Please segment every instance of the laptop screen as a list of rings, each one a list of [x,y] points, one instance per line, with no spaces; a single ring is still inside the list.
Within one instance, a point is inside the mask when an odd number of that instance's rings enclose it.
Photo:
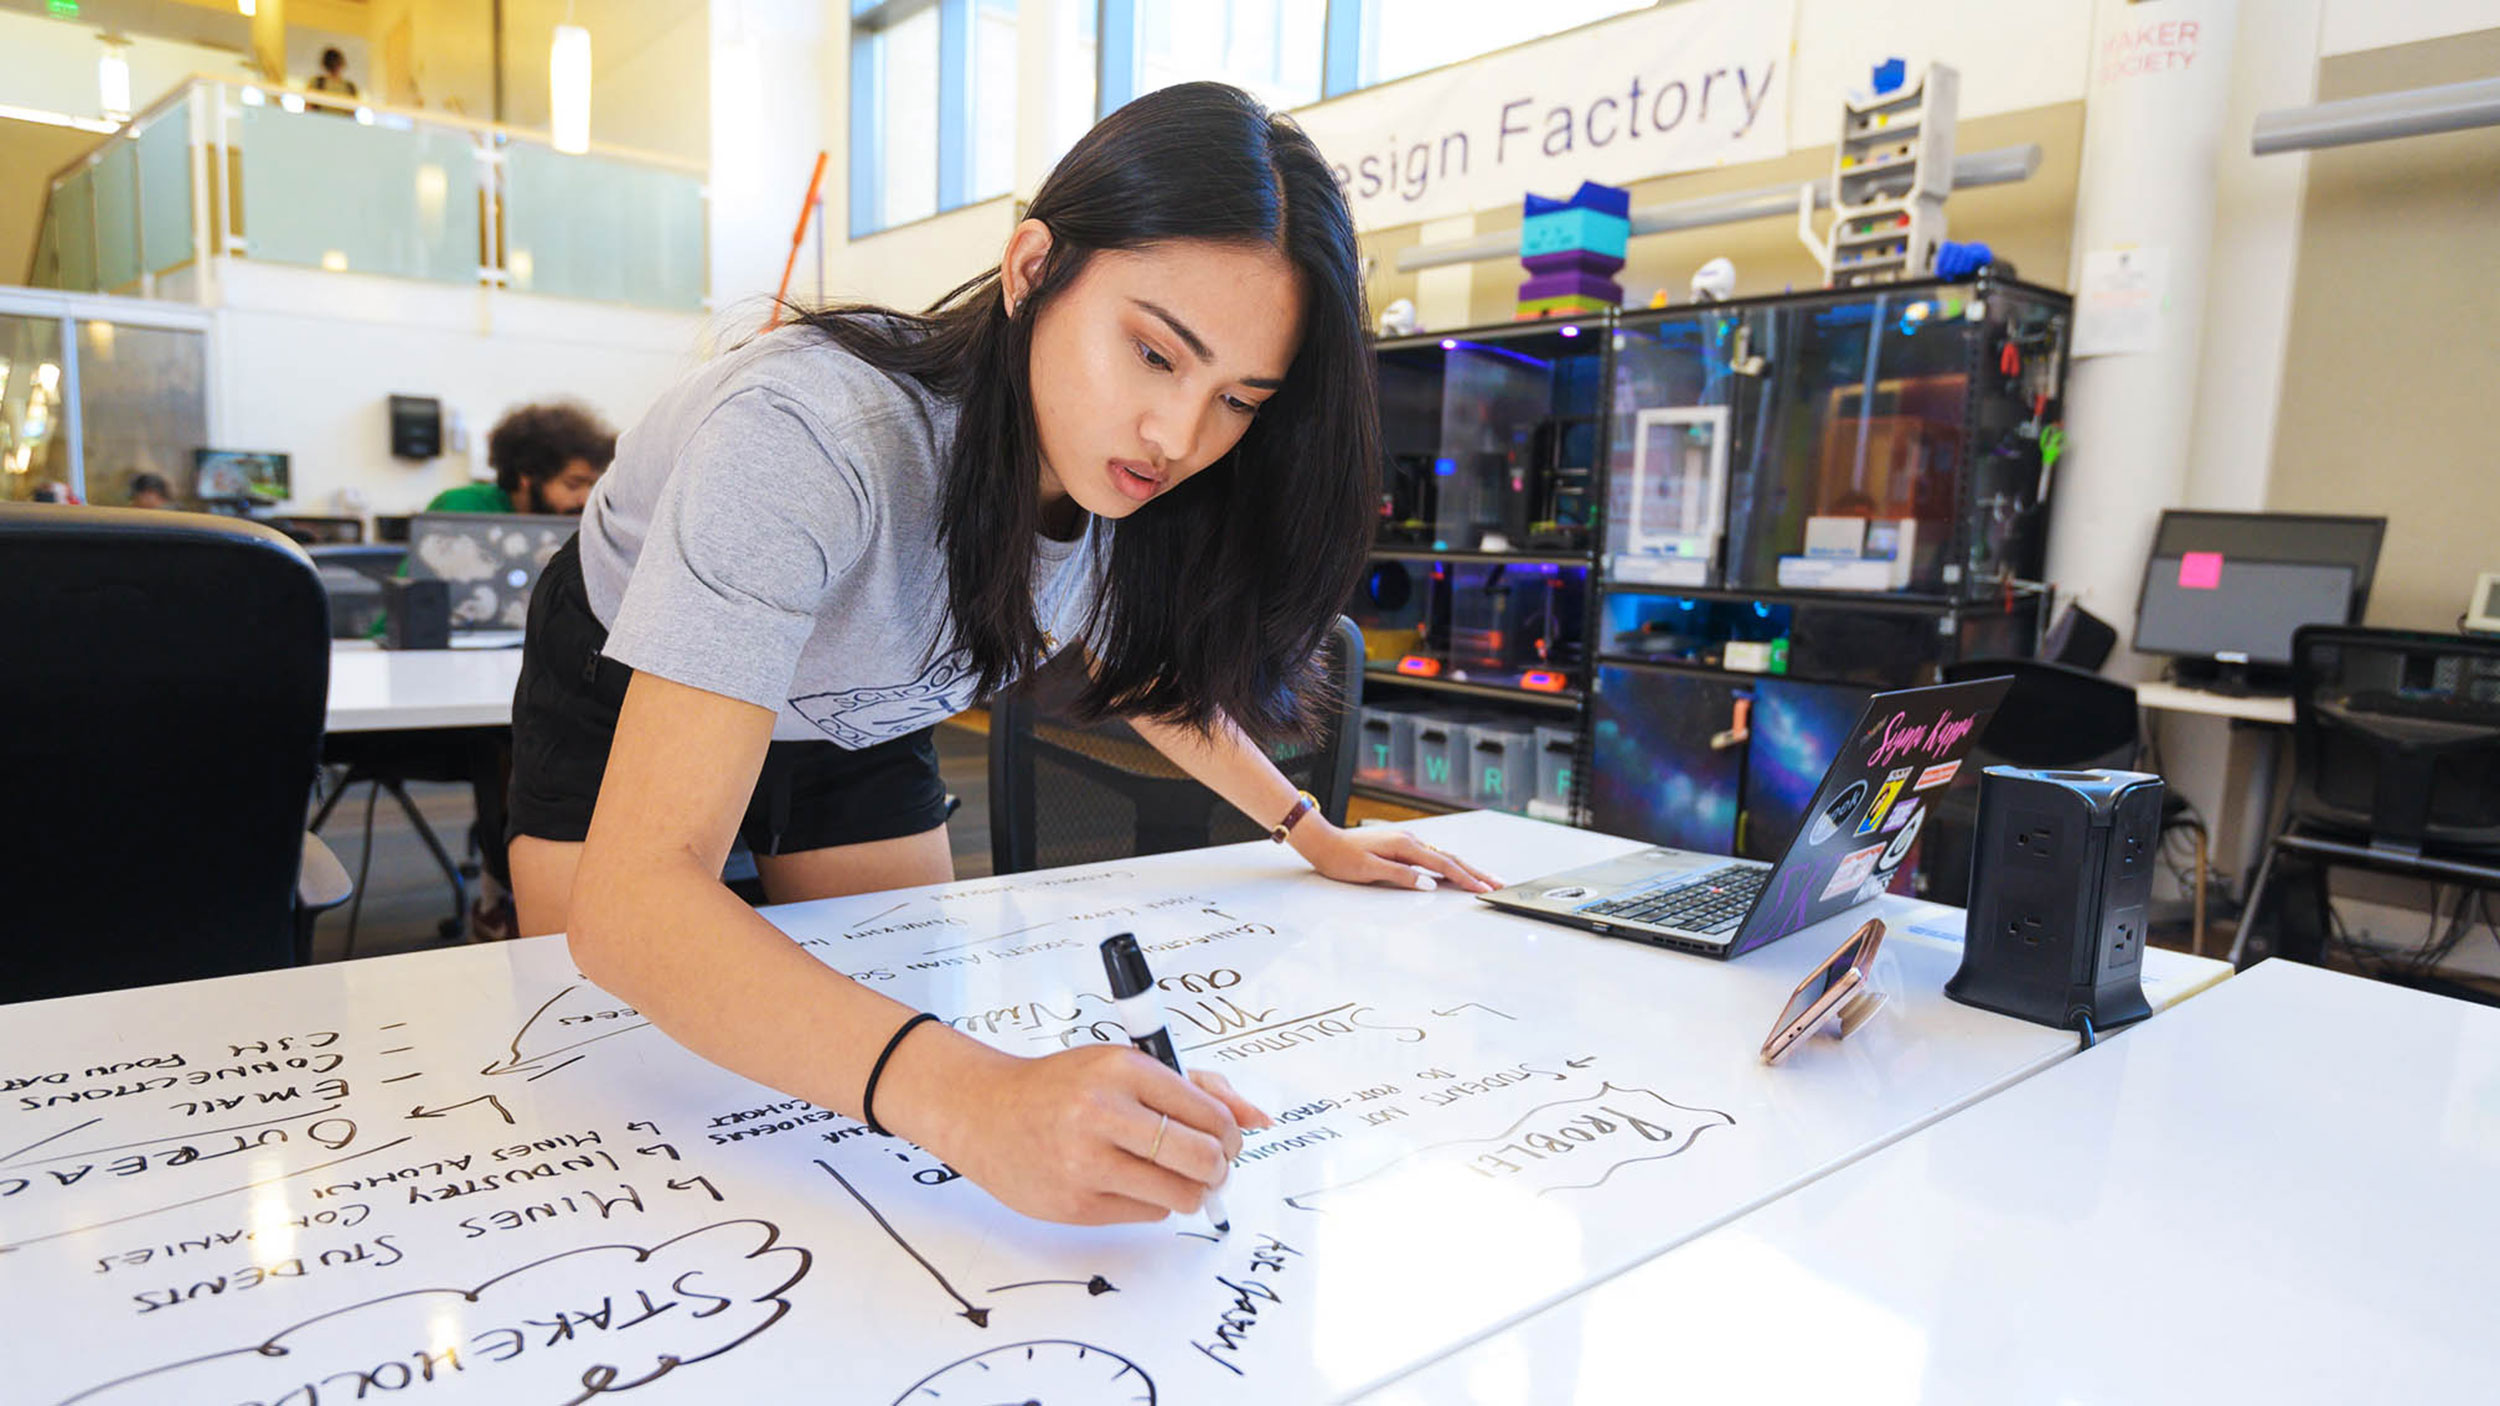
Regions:
[[[449,590],[451,626],[455,630],[523,630],[531,593],[542,568],[579,529],[579,516],[463,513],[423,513],[411,520],[408,558],[412,578],[445,580]]]
[[[1820,921],[1883,892],[1915,846],[1932,799],[1963,778],[1964,763],[2012,683],[2007,677],[1877,694],[1871,697],[1804,813],[1804,824],[1781,858],[1729,950],[1733,956]]]

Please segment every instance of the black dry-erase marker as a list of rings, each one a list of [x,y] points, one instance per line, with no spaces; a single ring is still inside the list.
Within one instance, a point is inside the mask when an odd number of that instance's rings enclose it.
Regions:
[[[1133,933],[1123,932],[1106,939],[1099,945],[1111,992],[1125,1031],[1136,1046],[1185,1079],[1168,1031],[1168,1017],[1155,991],[1155,981]],[[1219,1234],[1229,1234],[1229,1218],[1218,1195],[1210,1189],[1203,1210]]]

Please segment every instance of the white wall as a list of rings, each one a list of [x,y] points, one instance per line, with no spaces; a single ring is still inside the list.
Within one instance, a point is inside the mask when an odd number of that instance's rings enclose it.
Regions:
[[[1931,62],[1943,61],[1959,72],[1959,113],[1976,118],[2083,98],[2093,11],[2092,0],[1918,0],[1915,4],[1867,3],[1863,0],[1793,0],[1797,4],[1791,95],[1791,139],[1794,147],[1827,146],[1837,136],[1841,96],[1869,85],[1871,66],[1889,56],[1904,57],[1913,72]]]
[[[621,430],[640,418],[653,398],[694,364],[702,317],[353,275],[330,274],[236,261],[226,265],[215,329],[218,403],[215,422],[227,446],[290,453],[296,511],[338,512],[340,490],[361,491],[367,512],[407,513],[483,466],[485,433],[505,410],[539,399],[570,398],[583,402]],[[395,393],[438,397],[467,424],[471,450],[424,463],[395,460],[388,453],[387,396]]]
[[[89,118],[102,117],[96,63],[104,52],[99,24],[47,18],[0,10],[0,103]],[[238,52],[173,40],[134,36],[124,53],[131,69],[133,106],[139,110],[196,73],[249,77],[248,59]]]
[[[847,30],[847,7],[829,0],[713,0],[710,11],[711,282],[713,306],[725,314],[775,291],[818,150],[832,152],[825,178],[829,251],[847,222],[841,197],[847,175],[842,129],[828,115],[840,112],[839,77],[848,62],[843,45],[829,41]]]
[[[2500,0],[2326,0],[2319,37],[2320,55],[2326,57],[2500,27]]]

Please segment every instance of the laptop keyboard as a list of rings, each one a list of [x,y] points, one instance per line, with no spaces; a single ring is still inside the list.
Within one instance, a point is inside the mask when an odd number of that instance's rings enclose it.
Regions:
[[[1740,924],[1752,907],[1771,870],[1749,865],[1728,865],[1674,881],[1671,887],[1639,890],[1581,908],[1579,912],[1711,935],[1727,933]]]

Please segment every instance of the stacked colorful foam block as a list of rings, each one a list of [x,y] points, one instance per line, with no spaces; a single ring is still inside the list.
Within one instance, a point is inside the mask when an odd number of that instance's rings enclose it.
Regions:
[[[1597,313],[1621,305],[1624,291],[1612,277],[1624,267],[1629,228],[1629,191],[1586,181],[1567,200],[1554,200],[1532,194],[1526,195],[1521,238],[1521,261],[1531,276],[1519,286],[1516,320]]]

